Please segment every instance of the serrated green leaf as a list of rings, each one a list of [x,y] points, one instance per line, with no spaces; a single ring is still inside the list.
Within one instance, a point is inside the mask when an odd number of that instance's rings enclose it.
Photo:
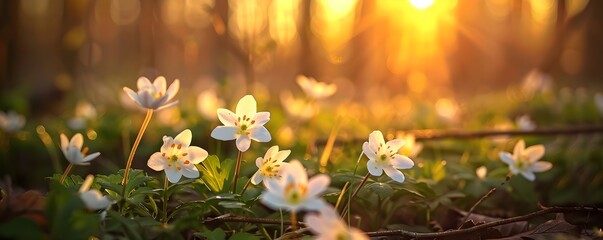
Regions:
[[[202,174],[201,178],[207,187],[213,192],[217,193],[225,191],[230,183],[230,174],[233,167],[233,161],[227,160],[220,162],[219,158],[215,155],[211,155],[202,162],[203,167],[199,169]]]

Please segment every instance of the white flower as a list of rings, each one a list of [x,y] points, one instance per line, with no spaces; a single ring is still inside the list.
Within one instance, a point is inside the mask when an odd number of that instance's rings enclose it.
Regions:
[[[251,181],[252,184],[256,185],[265,180],[276,180],[280,178],[280,172],[281,168],[289,163],[283,162],[288,156],[292,152],[289,150],[285,150],[279,151],[279,146],[274,146],[268,149],[264,157],[258,157],[256,160],[256,166],[258,167],[258,171],[252,176]]]
[[[603,115],[603,94],[601,93],[596,93],[594,97],[595,104],[600,114]]]
[[[407,156],[413,158],[417,156],[422,150],[423,148],[423,144],[421,143],[417,143],[414,135],[409,133],[407,134],[402,133],[398,134],[396,138],[404,140],[404,142],[403,146],[399,149],[398,153],[404,156]]]
[[[72,137],[69,142],[68,138],[63,134],[60,135],[61,149],[64,155],[69,162],[75,165],[89,165],[91,160],[93,160],[101,154],[97,152],[87,155],[88,147],[82,149],[83,143],[83,138],[82,134],[78,133]]]
[[[329,84],[322,82],[317,81],[313,78],[309,78],[305,76],[297,76],[297,82],[298,84],[309,98],[316,100],[323,99],[332,95],[336,92],[337,88],[336,84]]]
[[[551,75],[542,71],[538,69],[532,69],[524,78],[522,84],[521,89],[526,96],[531,97],[536,93],[540,93],[544,92],[549,91],[552,86],[553,79]]]
[[[534,121],[532,121],[529,115],[522,115],[516,119],[516,123],[519,129],[524,130],[530,131],[535,129],[536,127],[536,125]]]
[[[303,209],[308,210],[317,210],[325,204],[324,200],[320,199],[320,194],[327,188],[330,183],[330,178],[326,175],[322,174],[315,176],[308,181],[307,171],[298,160],[292,161],[281,170],[281,178],[275,181],[264,181],[266,189],[260,197],[261,202],[272,209],[286,209],[292,212],[296,212]]]
[[[317,240],[331,240],[335,239],[350,240],[369,240],[368,236],[358,229],[349,227],[344,221],[342,221],[336,211],[330,206],[325,204],[319,211],[320,214],[307,214],[304,218],[304,222],[307,227],[309,227],[310,231],[315,234]]]
[[[544,146],[540,144],[532,146],[525,148],[525,143],[523,139],[517,142],[514,148],[513,154],[506,152],[500,152],[499,155],[502,161],[509,165],[509,169],[512,174],[520,174],[530,181],[534,181],[535,177],[534,173],[546,171],[552,168],[552,164],[548,162],[537,161],[544,156],[545,150]]]
[[[309,119],[315,115],[318,110],[316,106],[309,102],[304,99],[298,99],[294,98],[290,92],[283,92],[280,96],[282,106],[285,111],[287,115],[295,119],[304,121]]]
[[[79,194],[85,205],[87,209],[92,210],[96,210],[107,209],[113,203],[107,196],[103,196],[99,190],[95,189],[90,189],[90,185],[91,186],[94,179],[94,175],[88,175],[85,180],[82,184],[79,190]]]
[[[249,148],[252,140],[260,142],[267,142],[271,140],[271,136],[267,129],[263,125],[270,120],[270,112],[257,112],[256,107],[256,102],[253,96],[247,95],[240,99],[236,107],[236,114],[227,109],[221,108],[217,110],[218,118],[225,126],[218,126],[212,131],[211,136],[216,139],[226,141],[236,139],[236,147],[242,152],[246,152]]]
[[[1,128],[6,132],[11,133],[19,131],[24,125],[26,120],[25,121],[25,117],[13,111],[10,111],[7,113],[0,111],[0,128]]]
[[[208,155],[207,151],[199,147],[193,146],[189,146],[193,135],[189,129],[185,129],[173,139],[167,136],[163,136],[163,144],[160,151],[152,154],[147,164],[150,168],[156,171],[160,171],[164,170],[168,180],[172,183],[177,183],[183,175],[188,178],[195,178],[199,177],[199,172],[195,165],[201,163]]]
[[[216,112],[218,108],[222,108],[225,104],[223,100],[217,97],[215,90],[206,90],[199,94],[197,100],[197,105],[198,109],[202,116],[209,120],[216,120]]]
[[[414,167],[414,162],[406,156],[398,154],[399,149],[404,145],[404,141],[400,139],[394,139],[385,143],[382,133],[379,131],[373,131],[369,136],[369,141],[364,143],[362,147],[364,154],[370,159],[367,163],[367,168],[371,175],[377,176],[381,176],[383,172],[395,181],[402,183],[405,179],[404,175],[398,169],[408,169]]]
[[[140,77],[137,82],[138,91],[137,93],[127,87],[123,88],[130,98],[140,105],[142,107],[148,109],[159,110],[165,108],[170,107],[178,103],[178,101],[174,101],[170,103],[168,103],[177,93],[179,89],[179,80],[177,79],[172,83],[166,91],[166,79],[162,76],[158,76],[152,84],[146,77]]]

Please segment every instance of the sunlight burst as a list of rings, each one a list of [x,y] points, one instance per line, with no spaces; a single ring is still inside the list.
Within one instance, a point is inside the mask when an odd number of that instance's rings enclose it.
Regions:
[[[409,1],[413,7],[418,8],[416,9],[422,10],[427,8],[431,6],[434,2],[434,0],[409,0]]]

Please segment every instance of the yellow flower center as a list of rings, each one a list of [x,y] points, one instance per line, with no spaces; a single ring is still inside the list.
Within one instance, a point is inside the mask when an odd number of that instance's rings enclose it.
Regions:
[[[291,182],[287,184],[284,191],[285,195],[285,198],[289,204],[299,204],[305,195],[307,191],[307,187],[306,186],[301,184],[297,185],[296,184]]]

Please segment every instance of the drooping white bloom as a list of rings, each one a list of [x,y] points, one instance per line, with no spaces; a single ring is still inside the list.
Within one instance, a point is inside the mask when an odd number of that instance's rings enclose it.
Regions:
[[[252,140],[260,142],[267,142],[271,140],[271,136],[267,129],[263,125],[270,120],[270,112],[257,112],[256,107],[257,104],[253,96],[247,95],[240,99],[236,107],[236,114],[227,109],[221,108],[217,110],[218,118],[225,126],[218,126],[212,131],[211,136],[216,139],[226,141],[236,139],[236,147],[242,152],[246,152],[249,148]]]
[[[201,163],[208,155],[207,151],[199,147],[193,146],[189,146],[193,135],[189,129],[186,129],[174,138],[166,136],[163,137],[163,142],[160,152],[153,153],[147,163],[150,168],[156,171],[160,171],[164,170],[168,180],[172,183],[177,183],[183,175],[188,178],[195,178],[199,177],[199,172],[195,165]]]
[[[298,99],[294,98],[290,92],[282,92],[280,96],[282,106],[285,111],[287,115],[296,120],[304,121],[309,119],[315,115],[318,111],[317,107],[313,104],[305,99]]]
[[[400,139],[394,139],[385,143],[383,135],[380,131],[373,131],[369,136],[369,140],[363,144],[363,153],[370,159],[367,163],[367,168],[371,175],[377,176],[381,176],[383,172],[395,181],[402,183],[405,179],[404,175],[398,169],[408,169],[414,167],[414,162],[406,156],[398,154],[399,149],[404,145],[404,141]]]
[[[319,209],[326,203],[320,198],[320,194],[325,191],[330,183],[330,179],[327,175],[321,174],[313,177],[308,181],[307,171],[298,160],[292,161],[281,170],[281,178],[275,181],[264,181],[266,189],[260,197],[261,202],[272,209],[285,209],[292,212],[296,212],[303,209],[308,210],[315,210]]]
[[[10,111],[7,113],[0,111],[0,128],[4,130],[5,132],[12,133],[19,131],[25,124],[25,117],[13,111]]]
[[[544,156],[545,150],[544,146],[542,144],[531,146],[525,149],[525,143],[523,139],[517,142],[514,148],[513,154],[506,152],[500,152],[499,155],[502,161],[509,165],[509,169],[512,174],[520,174],[530,181],[535,181],[535,172],[541,172],[546,171],[552,168],[552,164],[549,162],[537,161]]]
[[[140,105],[142,107],[147,109],[158,110],[165,108],[170,107],[178,103],[178,101],[175,101],[168,103],[177,93],[179,89],[179,80],[177,79],[172,83],[166,91],[166,79],[162,76],[158,76],[152,84],[150,80],[145,77],[140,77],[137,82],[138,91],[137,93],[127,87],[123,88],[130,98]]]
[[[337,213],[334,208],[326,204],[319,210],[319,214],[308,213],[304,218],[304,222],[313,234],[314,233],[317,240],[331,240],[335,239],[348,240],[369,240],[368,236],[358,229],[349,227],[340,217]]]
[[[95,189],[90,189],[90,185],[91,186],[94,179],[94,175],[88,175],[85,180],[82,184],[79,190],[79,194],[85,205],[87,209],[92,210],[97,210],[106,209],[113,203],[108,196],[103,196],[99,190]]]
[[[76,130],[84,129],[86,126],[88,121],[93,120],[97,117],[97,112],[94,106],[88,102],[84,101],[81,101],[77,103],[74,116],[73,118],[69,119],[67,124],[71,129]]]
[[[215,90],[205,90],[198,95],[197,102],[197,106],[199,111],[203,117],[209,120],[216,120],[216,112],[218,108],[222,108],[225,104],[223,100],[217,97]]]
[[[310,78],[301,75],[297,77],[297,83],[309,98],[316,100],[324,99],[332,95],[336,92],[337,88],[336,84],[328,84],[324,82],[318,82],[314,78]]]
[[[398,153],[404,156],[409,156],[407,157],[413,158],[417,156],[422,150],[423,148],[423,144],[421,143],[417,143],[416,140],[415,135],[414,135],[410,133],[406,134],[402,133],[396,136],[397,139],[401,139],[405,142],[399,150]]]
[[[536,127],[536,125],[534,121],[533,122],[529,115],[522,115],[516,119],[516,125],[517,125],[519,129],[524,130],[530,131],[535,129]]]
[[[60,134],[61,148],[64,155],[69,162],[75,165],[89,165],[91,161],[100,155],[99,151],[91,154],[86,155],[88,148],[86,147],[82,150],[83,142],[83,138],[82,134],[78,133],[73,136],[70,141],[64,134]]]
[[[280,178],[280,172],[281,168],[289,163],[283,162],[288,156],[292,152],[289,150],[285,150],[279,151],[279,146],[274,146],[268,149],[264,157],[258,157],[256,160],[256,166],[258,167],[258,171],[252,176],[251,181],[252,184],[256,185],[265,180],[276,180]]]

